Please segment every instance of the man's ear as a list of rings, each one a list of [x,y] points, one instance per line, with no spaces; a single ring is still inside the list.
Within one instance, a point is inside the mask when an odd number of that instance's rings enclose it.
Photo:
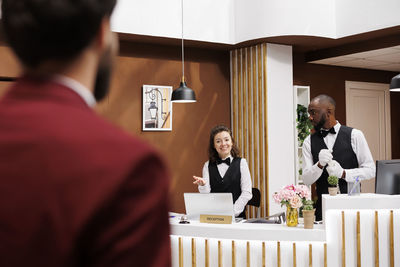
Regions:
[[[102,20],[95,38],[95,47],[100,50],[98,51],[102,51],[106,48],[109,41],[110,36],[110,20],[108,17],[104,17]]]

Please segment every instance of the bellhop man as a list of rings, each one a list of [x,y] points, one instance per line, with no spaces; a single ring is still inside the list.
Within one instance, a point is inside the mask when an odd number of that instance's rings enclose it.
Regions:
[[[107,94],[110,75],[118,49],[117,35],[111,31],[110,17],[117,0],[1,0],[2,27],[7,40],[23,67],[23,74],[8,90],[0,100],[0,266],[25,267],[55,266],[59,267],[76,266],[109,267],[144,266],[149,267],[170,266],[170,247],[168,209],[169,175],[163,159],[155,149],[101,118],[92,107]]]
[[[316,182],[316,188],[318,199],[316,205],[316,221],[322,220],[322,203],[321,194],[328,194],[328,184],[327,179],[330,175],[339,177],[339,187],[341,193],[348,193],[347,183],[354,183],[356,179],[363,180],[372,179],[375,175],[375,165],[365,137],[361,131],[353,128],[342,125],[336,120],[335,113],[336,103],[330,96],[324,95],[319,95],[311,100],[308,108],[309,118],[314,127],[315,132],[306,138],[303,144],[303,173],[302,177],[305,184],[310,185]]]

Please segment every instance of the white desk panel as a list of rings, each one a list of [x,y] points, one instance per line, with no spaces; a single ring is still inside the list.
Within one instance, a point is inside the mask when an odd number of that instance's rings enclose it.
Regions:
[[[191,221],[190,224],[179,224],[177,220],[171,220],[171,235],[199,237],[222,239],[245,240],[258,240],[271,241],[275,240],[286,241],[325,241],[325,231],[323,225],[314,225],[314,229],[304,229],[302,224],[295,227],[289,227],[285,225],[275,224],[244,223],[224,224],[212,224],[200,223],[195,221]]]

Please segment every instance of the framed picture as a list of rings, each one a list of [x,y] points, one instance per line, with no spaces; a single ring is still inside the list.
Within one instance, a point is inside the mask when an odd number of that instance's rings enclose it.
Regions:
[[[172,101],[171,103],[172,86],[147,85],[143,85],[142,104],[142,131],[172,131]]]

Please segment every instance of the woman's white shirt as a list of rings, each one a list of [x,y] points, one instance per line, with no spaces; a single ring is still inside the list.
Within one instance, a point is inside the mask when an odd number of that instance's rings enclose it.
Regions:
[[[242,158],[240,162],[241,182],[241,194],[234,204],[234,213],[237,217],[244,209],[247,203],[252,197],[252,183],[249,168],[246,159]],[[209,179],[209,173],[208,169],[209,161],[207,161],[204,165],[202,173],[202,177],[205,182],[205,186],[198,186],[199,193],[210,193],[211,191]],[[218,171],[222,178],[225,174],[229,167],[226,163],[222,163],[217,165]],[[231,163],[233,159],[230,155]]]

